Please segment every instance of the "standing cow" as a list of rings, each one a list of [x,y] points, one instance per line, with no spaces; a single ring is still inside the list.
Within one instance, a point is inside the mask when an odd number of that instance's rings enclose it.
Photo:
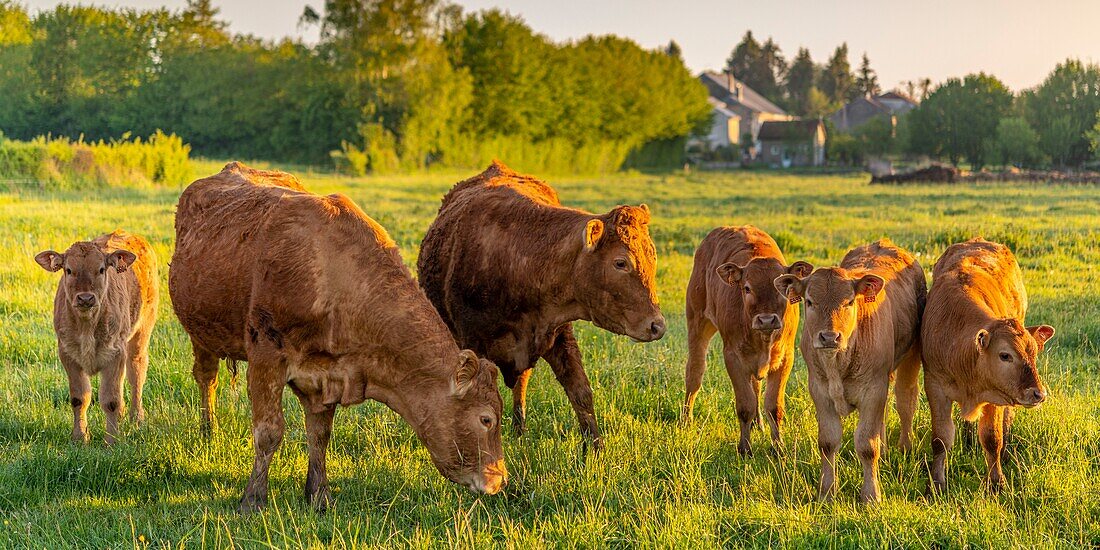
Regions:
[[[854,410],[859,416],[854,438],[856,451],[862,464],[864,480],[860,495],[862,503],[881,499],[878,471],[890,382],[896,372],[896,407],[901,421],[900,448],[907,450],[911,448],[913,418],[917,404],[920,364],[919,329],[927,292],[923,270],[912,255],[884,239],[851,250],[837,267],[818,269],[803,280],[792,274],[776,278],[775,285],[782,293],[805,301],[806,313],[800,348],[809,370],[809,390],[815,406],[822,465],[820,496],[829,499],[835,492],[835,463],[842,436],[841,418]]]
[[[232,162],[218,174],[192,183],[180,197],[176,218],[177,245],[170,269],[170,289],[174,309],[192,341],[195,360],[193,372],[201,390],[203,422],[211,425],[219,358],[248,361],[248,393],[251,403],[255,462],[240,505],[243,512],[258,509],[267,501],[269,464],[286,431],[281,397],[288,384],[305,410],[309,453],[305,497],[319,509],[330,501],[325,462],[335,409],[373,399],[388,405],[410,424],[444,477],[481,493],[496,494],[506,481],[499,425],[502,408],[494,365],[459,347],[402,262],[397,246],[386,231],[343,195],[318,196],[305,191],[295,177],[281,172],[255,170]]]
[[[781,442],[780,432],[785,400],[784,390],[793,365],[794,344],[799,318],[798,308],[776,289],[774,282],[780,275],[791,274],[798,278],[807,277],[814,267],[800,260],[788,266],[777,244],[767,233],[750,225],[739,227],[719,227],[710,232],[695,251],[694,265],[687,289],[686,312],[688,335],[688,356],[686,370],[686,394],[683,416],[690,419],[706,367],[707,348],[716,331],[721,334],[725,365],[734,389],[741,430],[738,450],[742,455],[751,453],[750,438],[752,426],[759,423],[760,380],[767,379],[764,405],[774,445],[778,448]]]
[[[962,417],[968,421],[977,421],[988,468],[988,481],[992,490],[999,490],[1002,485],[1001,456],[1004,432],[1008,430],[1014,406],[1034,407],[1045,401],[1046,391],[1037,369],[1037,355],[1054,335],[1055,329],[1047,325],[1024,327],[1027,299],[1021,271],[1012,252],[1006,246],[978,238],[950,246],[936,263],[933,272],[933,282],[923,320],[922,333],[926,396],[930,407],[933,435],[932,479],[936,490],[946,489],[945,459],[954,442],[955,428],[952,418],[952,403],[959,403]]]
[[[54,326],[57,337],[59,358],[67,374],[74,424],[72,440],[86,443],[89,439],[86,413],[91,401],[90,376],[102,373],[99,389],[99,403],[106,416],[106,442],[113,445],[118,435],[118,420],[124,409],[121,378],[127,377],[131,391],[130,420],[140,424],[144,419],[142,396],[148,365],[148,345],[156,318],[158,299],[157,259],[152,249],[142,237],[118,230],[92,240],[74,243],[64,254],[49,250],[36,254],[35,260],[43,269],[53,272],[64,270],[54,298]]]
[[[662,338],[666,329],[655,290],[656,251],[648,232],[649,212],[647,206],[618,206],[602,216],[562,206],[554,189],[539,179],[516,173],[497,161],[481,174],[456,185],[442,200],[442,205],[423,242],[418,260],[419,282],[460,343],[490,358],[501,368],[506,385],[513,390],[514,429],[518,434],[525,430],[525,397],[530,371],[540,356],[548,362],[576,412],[583,434],[598,450],[602,445],[594,413],[592,392],[571,323],[582,318],[613,332],[646,342]]]

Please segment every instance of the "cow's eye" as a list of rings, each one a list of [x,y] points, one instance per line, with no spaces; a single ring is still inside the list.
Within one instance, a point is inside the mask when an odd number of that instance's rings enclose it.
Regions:
[[[101,274],[101,275],[105,273],[105,268],[103,267],[102,266],[99,270],[99,274]]]
[[[491,429],[494,423],[494,421],[492,417],[488,415],[483,415],[479,418],[482,424],[486,429]]]
[[[812,301],[809,300],[809,299],[805,299],[805,304],[807,308],[812,307]]]
[[[1005,362],[1010,362],[1012,361],[1012,357],[1009,353],[1005,352],[1001,352],[999,356],[1002,361]]]
[[[629,262],[623,258],[619,258],[614,261],[614,265],[616,269],[623,271],[627,271],[629,268]]]

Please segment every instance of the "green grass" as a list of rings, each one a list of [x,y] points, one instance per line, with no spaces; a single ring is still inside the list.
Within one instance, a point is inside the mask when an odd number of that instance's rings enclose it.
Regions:
[[[397,415],[374,402],[338,412],[328,472],[337,503],[325,516],[312,513],[301,497],[306,467],[303,419],[296,400],[286,392],[289,431],[271,471],[271,505],[261,514],[241,518],[234,509],[252,464],[248,406],[243,380],[235,389],[224,383],[217,399],[220,430],[209,444],[200,435],[188,339],[171,312],[165,285],[146,392],[147,424],[139,430],[127,424],[120,445],[104,448],[102,413],[94,406],[88,415],[94,443],[84,448],[68,443],[71,418],[64,375],[56,356],[49,311],[56,277],[33,264],[34,253],[121,227],[147,236],[160,255],[164,278],[172,246],[173,209],[179,189],[0,193],[0,530],[2,547],[428,546],[591,547],[654,546],[966,547],[1075,547],[1100,545],[1100,244],[1100,188],[1029,186],[868,186],[860,176],[792,176],[764,173],[553,178],[565,203],[601,212],[621,203],[647,202],[653,210],[652,232],[659,254],[658,286],[671,329],[660,342],[639,345],[580,322],[578,332],[607,444],[601,456],[583,458],[573,413],[548,368],[541,364],[532,378],[527,436],[504,435],[511,484],[497,497],[478,497],[438,476],[412,432]],[[1059,333],[1039,362],[1052,396],[1041,408],[1020,412],[1004,461],[1008,485],[1002,495],[989,495],[980,484],[986,470],[980,448],[959,444],[949,458],[950,494],[928,497],[929,417],[923,402],[917,416],[918,450],[908,457],[891,448],[882,464],[883,503],[868,508],[856,503],[861,473],[851,445],[852,418],[848,418],[839,469],[840,491],[835,503],[815,501],[819,467],[814,416],[801,357],[789,386],[785,449],[775,458],[762,431],[753,435],[754,458],[742,459],[735,453],[738,427],[731,389],[715,343],[693,425],[678,426],[685,356],[683,298],[694,246],[714,225],[754,223],[774,235],[789,257],[823,265],[836,264],[849,247],[887,235],[916,254],[927,270],[948,244],[977,234],[1009,243],[1020,258],[1030,295],[1029,323],[1050,323]],[[445,189],[468,173],[353,179],[316,173],[303,179],[315,191],[347,193],[393,234],[411,266]],[[898,422],[891,408],[887,433],[895,442]],[[217,164],[198,164],[197,174],[213,173]]]

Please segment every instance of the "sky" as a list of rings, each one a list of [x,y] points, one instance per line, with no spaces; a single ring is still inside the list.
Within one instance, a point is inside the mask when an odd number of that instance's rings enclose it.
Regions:
[[[980,70],[995,75],[1016,91],[1038,85],[1055,64],[1069,57],[1100,63],[1100,33],[1095,29],[1100,17],[1100,0],[877,0],[664,0],[457,0],[468,10],[499,8],[520,16],[535,30],[559,41],[610,33],[631,38],[646,48],[658,47],[674,39],[681,45],[685,61],[693,71],[722,68],[728,55],[747,29],[761,41],[771,36],[790,60],[800,47],[807,47],[816,62],[824,62],[840,42],[848,42],[852,67],[857,68],[862,54],[866,51],[884,89],[891,89],[903,81],[930,77],[934,82]],[[289,36],[315,41],[316,29],[299,29],[296,21],[307,3],[319,8],[324,0],[213,0],[234,31],[270,38]],[[178,8],[185,4],[184,0],[94,0],[95,5]],[[33,10],[53,7],[57,0],[17,0]]]

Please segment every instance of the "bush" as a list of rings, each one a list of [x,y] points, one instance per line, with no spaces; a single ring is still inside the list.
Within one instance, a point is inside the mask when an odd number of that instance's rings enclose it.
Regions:
[[[193,175],[189,158],[190,148],[177,136],[158,131],[146,141],[139,138],[130,139],[127,134],[118,140],[90,142],[65,138],[39,137],[29,142],[0,140],[0,180],[7,180],[9,185],[34,184],[44,188],[73,189],[92,187],[146,187],[154,185],[181,185],[190,181]]]

